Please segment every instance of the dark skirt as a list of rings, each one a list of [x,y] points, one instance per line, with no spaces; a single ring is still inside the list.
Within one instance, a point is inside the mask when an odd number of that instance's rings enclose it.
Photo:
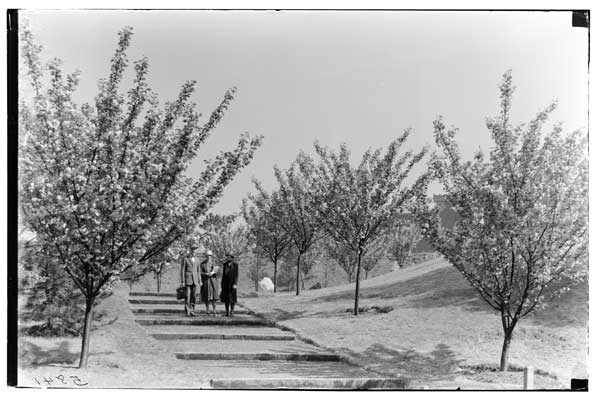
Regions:
[[[200,291],[201,297],[201,301],[205,303],[215,301],[217,300],[217,281],[216,277],[203,277],[202,284]]]
[[[232,288],[232,285],[226,285],[222,288],[220,296],[220,301],[224,303],[233,303],[233,304],[237,303],[237,289]]]
[[[226,303],[236,304],[237,302],[237,290],[235,289],[230,289],[232,290],[222,291],[220,297],[221,302]]]

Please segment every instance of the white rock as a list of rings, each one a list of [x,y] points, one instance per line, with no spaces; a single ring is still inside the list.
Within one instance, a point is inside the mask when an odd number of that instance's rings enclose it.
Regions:
[[[268,292],[273,292],[274,290],[274,285],[270,278],[266,277],[263,278],[263,279],[259,281],[258,285],[259,287],[259,291]]]

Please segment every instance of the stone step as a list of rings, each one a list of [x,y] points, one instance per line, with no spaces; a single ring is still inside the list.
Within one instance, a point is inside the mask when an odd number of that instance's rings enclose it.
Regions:
[[[186,352],[182,353],[175,353],[176,358],[186,360],[246,360],[269,361],[275,360],[282,361],[309,361],[313,362],[324,361],[332,361],[339,362],[340,358],[339,355],[328,353],[215,353],[209,352],[205,353],[197,352]]]
[[[188,360],[250,360],[267,361],[271,360],[290,361],[340,361],[339,355],[325,351],[318,347],[298,340],[290,341],[255,341],[251,343],[245,340],[232,340],[228,341],[216,340],[189,340],[184,342],[179,340],[160,341],[167,348],[174,352],[177,358]]]
[[[254,378],[252,379],[215,379],[211,380],[211,388],[216,389],[312,389],[357,390],[398,389],[406,389],[408,386],[408,381],[403,378],[301,378]]]
[[[297,340],[286,341],[276,340],[266,340],[249,342],[243,339],[221,340],[199,339],[183,340],[161,340],[161,345],[165,348],[175,353],[202,353],[227,354],[255,353],[260,354],[267,353],[272,354],[276,353],[281,354],[315,354],[328,353],[319,347]],[[337,361],[337,358],[331,361]]]
[[[173,299],[151,298],[146,297],[142,298],[129,298],[129,304],[142,304],[165,305],[181,305],[183,308],[184,302],[183,300],[177,300],[173,295]]]
[[[262,334],[240,334],[212,333],[172,333],[160,332],[158,333],[152,333],[151,336],[159,340],[195,340],[199,339],[206,340],[257,340],[272,341],[276,340],[283,341],[291,341],[295,340],[295,337],[291,335],[278,334],[274,335]]]
[[[356,379],[383,378],[384,376],[343,362],[329,361],[314,362],[310,361],[289,361],[265,360],[261,361],[251,360],[179,360],[188,368],[198,372],[198,378],[213,380],[218,379],[229,380],[233,378],[237,380],[264,379],[312,379],[316,378],[343,379]]]
[[[200,312],[196,311],[194,317],[186,317],[183,313],[173,314],[160,314],[162,315],[146,314],[144,313],[136,315],[136,319],[162,319],[166,320],[179,319],[203,319],[212,321],[219,320],[259,320],[267,322],[265,319],[251,315],[247,314],[239,314],[235,313],[235,316],[231,317],[225,316],[224,314],[215,316],[211,313],[210,315]]]
[[[176,294],[175,291],[169,291],[167,292],[129,292],[129,296],[136,296],[155,297],[167,297],[176,298]]]
[[[139,297],[129,298],[128,300],[130,304],[143,305],[160,305],[164,306],[175,305],[180,305],[182,308],[184,304],[184,300],[177,300],[173,295],[173,298],[166,298],[154,297],[156,298],[148,297]],[[218,300],[215,304],[219,307],[224,308],[225,305]],[[204,304],[200,302],[196,302],[196,307],[200,306],[204,306]],[[236,304],[236,310],[242,306],[240,304]]]
[[[291,333],[283,331],[275,327],[263,326],[231,325],[206,325],[202,326],[186,325],[148,325],[143,328],[149,335],[156,334],[207,334],[246,335],[288,335],[293,336]]]
[[[134,314],[180,314],[184,315],[185,313],[183,305],[178,305],[176,306],[166,307],[162,307],[158,308],[146,306],[147,307],[137,307],[131,309]],[[238,315],[246,315],[250,313],[246,310],[238,310],[236,309],[234,314]],[[197,315],[200,314],[206,315],[206,310],[196,308],[195,312]],[[218,315],[224,315],[226,310],[222,309],[217,309],[216,311]],[[210,313],[212,316],[212,308]]]
[[[222,317],[203,318],[199,317],[176,317],[170,318],[170,316],[159,316],[159,318],[136,318],[136,322],[143,326],[152,325],[197,325],[201,326],[212,325],[238,325],[261,326],[271,326],[268,322],[262,319],[237,317],[230,318]]]

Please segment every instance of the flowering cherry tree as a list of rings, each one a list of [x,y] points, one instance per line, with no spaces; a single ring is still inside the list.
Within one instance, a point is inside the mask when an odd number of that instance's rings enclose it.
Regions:
[[[403,221],[403,223],[398,224],[391,229],[389,236],[390,241],[389,248],[389,252],[397,263],[399,268],[403,268],[406,264],[411,255],[413,249],[417,243],[421,236],[421,229],[419,225],[411,221]]]
[[[401,154],[400,150],[411,132],[407,129],[403,135],[392,142],[384,154],[379,150],[367,150],[358,166],[353,166],[350,162],[350,153],[346,145],[341,145],[339,155],[315,143],[315,148],[319,159],[318,163],[306,154],[300,154],[297,162],[304,178],[310,182],[313,209],[324,229],[332,239],[346,247],[356,255],[356,281],[354,314],[358,316],[361,266],[367,248],[389,229],[391,223],[402,213],[408,211],[409,206],[424,195],[428,180],[427,174],[418,177],[412,185],[406,185],[406,180],[415,165],[420,162],[426,153],[425,148],[415,154],[410,151]]]
[[[365,279],[368,279],[369,274],[386,255],[389,251],[390,239],[388,234],[384,234],[369,244],[365,249],[361,267],[365,273]]]
[[[330,239],[324,241],[324,248],[328,256],[334,260],[343,269],[346,274],[348,279],[348,283],[352,283],[356,276],[357,261],[355,252],[348,249],[348,246]],[[385,255],[388,250],[389,244],[389,239],[388,235],[382,235],[374,242],[365,248],[361,262],[361,267],[365,272],[365,279],[368,279],[368,274]]]
[[[179,240],[173,244],[166,250],[158,254],[150,259],[147,263],[149,268],[155,276],[157,292],[161,292],[162,282],[162,277],[165,269],[180,257],[184,250],[181,246]]]
[[[309,184],[296,169],[295,163],[286,171],[282,171],[276,167],[274,169],[276,177],[279,183],[279,197],[281,201],[282,218],[281,221],[285,230],[288,234],[295,249],[296,261],[296,295],[300,294],[300,282],[301,262],[302,258],[320,238],[321,234],[321,224],[318,220],[318,215],[314,212],[310,193],[312,189]]]
[[[117,48],[111,60],[109,77],[99,82],[99,91],[94,104],[77,105],[72,98],[78,83],[78,73],[64,74],[59,59],[45,64],[41,60],[41,47],[34,42],[32,34],[26,31],[22,34],[22,51],[26,75],[33,89],[33,99],[22,107],[19,131],[23,136],[19,162],[23,220],[66,271],[86,299],[85,318],[79,367],[86,368],[94,299],[123,274],[133,273],[192,230],[202,215],[219,200],[224,188],[242,168],[249,163],[262,138],[243,134],[233,150],[218,153],[213,159],[205,161],[204,170],[194,178],[185,173],[203,143],[219,122],[233,99],[235,89],[229,90],[205,123],[191,99],[195,86],[194,80],[184,83],[176,99],[162,107],[147,83],[148,60],[144,58],[133,63],[134,77],[132,86],[124,95],[118,90],[129,62],[126,54],[132,34],[131,27],[120,31]]]
[[[285,228],[283,219],[284,215],[283,205],[278,191],[274,191],[270,194],[264,190],[258,181],[254,181],[257,193],[251,194],[243,201],[242,212],[248,226],[256,241],[256,245],[268,256],[274,267],[273,281],[274,285],[274,293],[277,289],[277,272],[278,262],[290,248],[291,239]]]
[[[209,214],[206,219],[202,222],[201,226],[205,233],[203,239],[205,246],[213,252],[216,261],[222,264],[225,262],[228,253],[238,257],[247,253],[250,251],[251,237],[248,227],[242,224],[236,224],[237,214],[223,215]]]
[[[500,314],[504,333],[500,367],[504,372],[508,367],[509,349],[514,329],[520,319],[539,309],[584,278],[587,272],[588,228],[588,187],[587,144],[586,137],[578,132],[565,134],[559,124],[546,134],[542,133],[542,127],[555,107],[555,103],[544,109],[529,124],[511,125],[509,118],[513,89],[511,72],[507,71],[500,85],[500,116],[487,119],[487,127],[492,134],[493,145],[487,159],[482,152],[477,153],[472,161],[461,162],[455,138],[456,129],[447,129],[440,118],[434,122],[435,141],[443,154],[431,158],[431,170],[443,185],[450,206],[457,214],[457,221],[453,228],[442,227],[435,212],[424,212],[421,217],[426,234],[436,249],[448,259],[463,275],[484,301]]]
[[[305,290],[305,281],[309,279],[311,272],[315,266],[323,262],[325,254],[325,250],[322,243],[322,240],[318,240],[304,253],[300,259],[300,284],[301,290]],[[297,263],[298,255],[298,251],[296,247],[292,247],[285,253],[284,258],[285,262],[289,264],[293,264]]]

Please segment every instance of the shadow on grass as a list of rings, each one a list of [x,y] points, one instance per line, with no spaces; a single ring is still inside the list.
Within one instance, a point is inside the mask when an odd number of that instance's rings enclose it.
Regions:
[[[29,364],[33,366],[36,366],[52,364],[73,364],[79,359],[79,352],[72,352],[70,349],[70,341],[64,340],[55,347],[51,348],[43,348],[36,344],[29,342],[24,342],[20,347],[20,362],[24,364]]]
[[[305,316],[306,313],[303,311],[291,311],[293,312],[288,311],[278,308],[274,308],[272,312],[273,312],[273,314],[269,314],[269,319],[272,319],[276,321],[280,321],[294,319],[299,318]]]
[[[268,319],[277,322],[301,318],[320,318],[353,316],[353,312],[351,309],[343,308],[339,308],[334,310],[318,311],[319,312],[311,311],[304,311],[300,310],[296,311],[289,311],[277,308],[275,308],[267,314],[263,315]],[[361,315],[370,312],[371,314],[376,313],[375,308],[383,309],[383,307],[374,306],[367,309],[363,307],[360,308]]]
[[[23,342],[19,347],[19,363],[24,365],[39,366],[54,364],[74,364],[79,360],[80,354],[78,347],[75,351],[71,351],[70,341],[64,340],[54,347],[46,348],[28,341]],[[104,354],[111,354],[115,353],[111,351],[109,352],[90,352],[90,356]]]
[[[455,353],[445,344],[440,343],[436,346],[435,350],[427,354],[417,352],[411,349],[406,349],[400,350],[388,348],[380,344],[373,344],[360,354],[347,349],[338,349],[342,352],[351,356],[362,365],[372,370],[387,374],[393,376],[399,376],[413,378],[447,379],[456,375],[459,370],[458,365],[465,360],[457,358]]]

